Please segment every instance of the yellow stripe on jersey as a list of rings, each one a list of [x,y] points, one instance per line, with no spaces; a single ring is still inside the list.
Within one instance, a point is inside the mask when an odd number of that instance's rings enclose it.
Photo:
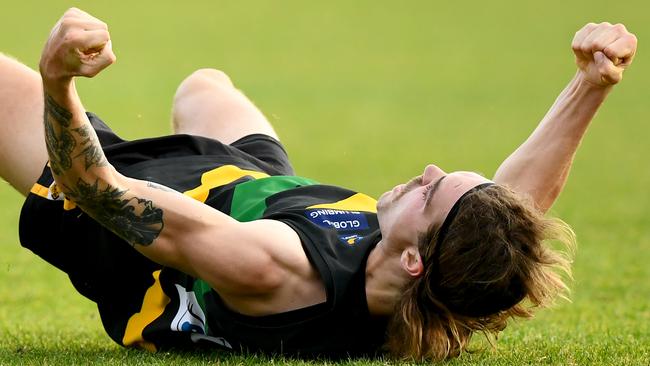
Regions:
[[[58,189],[56,183],[53,183],[50,187],[46,187],[36,182],[31,188],[30,192],[43,198],[50,200],[56,200],[62,193]],[[74,202],[64,197],[64,203],[63,208],[67,211],[72,210],[77,207]]]
[[[183,193],[199,201],[204,202],[206,201],[210,190],[230,183],[245,176],[251,176],[256,179],[268,177],[270,176],[265,173],[249,170],[241,169],[233,165],[225,165],[202,174],[201,179],[201,185]]]
[[[315,205],[307,207],[307,209],[330,209],[350,211],[360,211],[376,213],[377,212],[376,207],[377,201],[369,196],[361,193],[358,193],[346,199],[337,202],[320,204]]]
[[[30,191],[32,193],[44,198],[48,199],[49,188],[41,185],[37,183],[35,183],[32,187]]]
[[[128,320],[124,336],[122,342],[124,346],[130,346],[142,348],[152,352],[156,352],[156,348],[153,343],[145,341],[142,335],[144,328],[160,316],[163,312],[166,305],[170,302],[170,298],[163,293],[159,279],[160,269],[152,274],[155,280],[154,284],[146,291],[140,312],[133,315]]]
[[[144,340],[142,333],[145,327],[161,316],[164,311],[166,305],[170,302],[170,298],[163,292],[159,279],[160,271],[155,271],[153,275],[155,282],[147,291],[144,296],[142,307],[140,312],[133,315],[129,318],[123,338],[122,342],[124,346],[131,346],[143,348],[150,351],[156,351],[156,346],[152,343]],[[183,193],[199,201],[204,202],[207,198],[211,189],[225,185],[245,176],[250,176],[256,179],[270,176],[265,173],[254,171],[241,169],[233,165],[225,165],[203,173],[201,177],[201,185]]]
[[[77,207],[75,203],[72,201],[66,198],[64,200],[64,207],[63,205],[64,210],[72,210]]]

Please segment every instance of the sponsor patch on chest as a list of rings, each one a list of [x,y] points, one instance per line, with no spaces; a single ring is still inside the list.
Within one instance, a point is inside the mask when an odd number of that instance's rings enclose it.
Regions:
[[[350,246],[353,246],[364,237],[357,234],[353,234],[351,235],[339,235],[339,240],[343,243]]]
[[[363,230],[368,229],[368,223],[364,214],[357,211],[338,210],[330,209],[312,209],[305,211],[305,215],[314,223],[322,227],[345,231],[350,230]]]

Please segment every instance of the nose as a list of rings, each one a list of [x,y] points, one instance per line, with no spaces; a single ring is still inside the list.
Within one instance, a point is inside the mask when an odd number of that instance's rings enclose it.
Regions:
[[[430,164],[425,167],[422,178],[422,184],[425,185],[430,183],[435,180],[436,180],[445,175],[446,175],[446,172],[441,169],[437,166],[432,164]]]

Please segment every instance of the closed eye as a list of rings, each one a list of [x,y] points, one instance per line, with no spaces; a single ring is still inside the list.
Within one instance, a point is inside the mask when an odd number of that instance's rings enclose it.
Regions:
[[[430,190],[433,188],[433,185],[430,185],[426,186],[424,191],[423,192],[423,200],[425,200],[426,202]]]
[[[447,175],[445,175],[440,178],[434,183],[428,186],[426,191],[425,192],[425,209],[429,204],[433,196],[436,192],[440,186],[441,183]]]

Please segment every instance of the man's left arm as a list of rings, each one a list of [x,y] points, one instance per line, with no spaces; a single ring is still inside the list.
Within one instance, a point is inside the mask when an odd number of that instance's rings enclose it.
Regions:
[[[544,212],[550,208],[563,188],[569,173],[576,151],[592,119],[614,85],[622,79],[623,72],[631,63],[635,55],[637,42],[636,37],[627,31],[623,25],[612,25],[608,23],[595,24],[590,23],[577,32],[572,43],[572,49],[575,54],[578,71],[573,79],[560,95],[538,126],[526,141],[501,164],[493,178],[496,183],[507,185],[517,191],[529,195],[534,201],[538,208]]]
[[[40,67],[45,98],[44,121],[45,137],[50,167],[59,190],[97,222],[124,240],[149,259],[164,266],[171,267],[204,280],[235,310],[255,315],[271,313],[277,309],[292,308],[294,286],[305,286],[305,278],[314,278],[315,272],[306,256],[297,233],[284,223],[272,220],[257,220],[249,222],[240,222],[211,207],[180,193],[154,183],[130,178],[121,174],[107,160],[75,88],[75,77],[93,77],[114,62],[115,57],[112,51],[107,24],[78,9],[72,8],[56,23],[42,53]],[[124,245],[115,240],[114,245]]]

